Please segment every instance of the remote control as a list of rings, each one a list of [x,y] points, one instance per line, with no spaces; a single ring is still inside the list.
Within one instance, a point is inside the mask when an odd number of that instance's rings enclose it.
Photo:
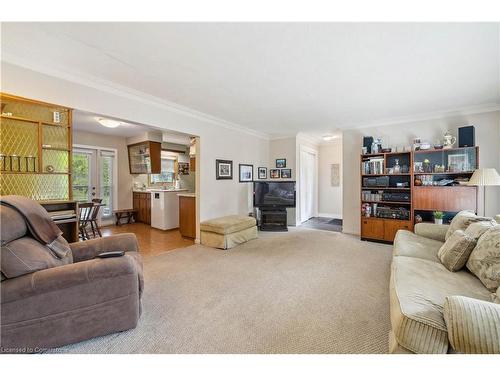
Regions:
[[[110,252],[105,252],[97,255],[98,258],[103,258],[120,257],[122,256],[126,253],[123,251],[112,251]]]

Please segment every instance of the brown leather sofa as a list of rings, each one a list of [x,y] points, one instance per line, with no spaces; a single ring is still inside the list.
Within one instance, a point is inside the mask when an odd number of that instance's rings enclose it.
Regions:
[[[42,259],[41,270],[10,278],[3,272],[0,286],[1,296],[0,348],[3,353],[36,352],[77,342],[95,337],[126,330],[136,327],[141,311],[141,297],[143,288],[142,265],[141,257],[138,252],[138,244],[134,234],[120,234],[118,235],[70,244],[72,260],[66,264],[46,267],[47,261]],[[0,206],[2,213],[2,254],[8,250],[9,244],[25,240],[33,241],[29,233],[29,229],[18,220],[5,220],[14,215],[11,208]],[[123,257],[101,259],[96,257],[99,253],[119,250],[127,251]]]

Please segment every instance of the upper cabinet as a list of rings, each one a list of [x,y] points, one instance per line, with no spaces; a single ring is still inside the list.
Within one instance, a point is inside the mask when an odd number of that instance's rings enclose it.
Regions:
[[[132,174],[157,174],[161,173],[161,142],[145,141],[139,143],[128,145],[129,165],[131,175]]]

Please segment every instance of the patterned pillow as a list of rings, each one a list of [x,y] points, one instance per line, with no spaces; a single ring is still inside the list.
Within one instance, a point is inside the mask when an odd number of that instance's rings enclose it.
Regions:
[[[498,224],[493,220],[490,221],[481,221],[474,223],[470,224],[465,231],[465,234],[473,238],[477,241],[478,241],[481,236],[490,228]]]
[[[467,263],[467,268],[480,279],[483,284],[491,291],[494,292],[500,285],[500,225],[496,225],[485,232],[480,238],[476,246],[472,252]]]
[[[492,221],[492,218],[482,217],[477,216],[471,211],[466,210],[458,212],[451,222],[445,237],[446,241],[456,230],[461,230],[465,231],[469,225],[476,222],[485,221]]]
[[[467,235],[461,230],[457,230],[450,236],[438,251],[438,257],[443,265],[450,271],[455,272],[464,267],[470,255],[476,244],[475,239]]]
[[[498,303],[500,304],[500,287],[499,287],[496,292],[497,293],[493,294],[493,302]]]

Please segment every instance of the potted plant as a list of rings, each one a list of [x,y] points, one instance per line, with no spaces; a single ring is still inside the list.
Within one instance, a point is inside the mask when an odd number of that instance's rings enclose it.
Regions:
[[[434,211],[433,216],[434,214],[434,220],[435,224],[443,225],[443,217],[444,216],[443,212],[439,211]]]

